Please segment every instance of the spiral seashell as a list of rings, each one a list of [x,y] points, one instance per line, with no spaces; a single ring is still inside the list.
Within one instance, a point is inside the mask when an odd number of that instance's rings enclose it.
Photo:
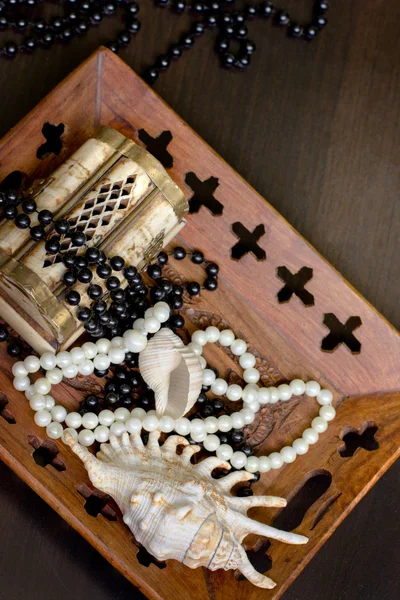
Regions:
[[[201,391],[203,375],[203,371],[198,356],[191,351],[174,332],[167,328],[161,328],[148,343],[146,347],[139,355],[139,369],[144,380],[155,393],[156,409],[158,415],[167,414],[175,419],[180,418],[190,410],[196,401]]]

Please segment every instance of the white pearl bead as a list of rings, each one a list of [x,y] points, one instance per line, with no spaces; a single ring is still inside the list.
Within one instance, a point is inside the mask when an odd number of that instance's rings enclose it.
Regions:
[[[274,452],[270,454],[268,458],[269,458],[272,470],[273,469],[278,469],[282,467],[284,463],[283,459],[280,453],[278,452]]]
[[[41,410],[36,412],[35,411],[34,420],[34,421],[38,426],[43,427],[47,427],[47,425],[49,425],[52,420],[51,414],[49,411],[45,410]]]
[[[69,352],[65,351],[62,351],[56,355],[56,358],[57,366],[62,369],[68,366],[72,363],[72,360]]]
[[[151,415],[147,414],[144,418],[142,424],[144,430],[149,432],[154,431],[158,428],[159,422],[158,417],[155,415]]]
[[[240,412],[243,415],[245,422],[246,425],[250,424],[254,421],[255,415],[253,411],[249,408],[244,407]]]
[[[270,401],[270,392],[268,388],[262,387],[263,388],[259,388],[257,399],[260,405],[264,405],[269,403]]]
[[[215,372],[210,369],[204,369],[203,374],[203,385],[206,386],[210,386],[215,381],[216,377]]]
[[[255,368],[248,368],[244,370],[243,377],[244,381],[249,384],[256,383],[258,382],[260,378],[260,374],[258,370]]]
[[[269,404],[274,404],[278,402],[279,400],[280,395],[278,390],[276,387],[272,386],[268,388],[270,396]]]
[[[240,451],[235,451],[232,455],[230,459],[230,462],[233,467],[237,469],[241,469],[245,466],[247,462],[247,458],[246,454]]]
[[[327,405],[331,404],[333,399],[333,395],[331,391],[326,389],[321,389],[317,396],[317,402],[321,405]]]
[[[131,414],[132,417],[141,419],[142,421],[146,414],[146,412],[143,408],[139,407],[135,407],[137,408],[132,409]]]
[[[235,341],[230,345],[230,349],[232,353],[236,356],[239,356],[245,353],[247,349],[247,345],[245,341],[241,339],[235,339]]]
[[[297,438],[292,444],[293,447],[295,451],[298,455],[302,455],[306,454],[309,448],[309,444],[302,438]]]
[[[92,360],[97,354],[98,353],[96,344],[92,342],[85,342],[82,346],[82,348],[85,354],[86,359]]]
[[[76,347],[72,349],[71,348],[70,355],[73,363],[77,365],[79,365],[86,358],[84,350],[80,347]]]
[[[46,399],[43,395],[35,393],[30,400],[29,403],[32,410],[37,411],[44,410],[46,407]]]
[[[242,389],[239,385],[235,384],[232,384],[228,386],[226,393],[227,398],[231,401],[237,401],[241,399],[242,395]]]
[[[168,433],[174,430],[175,422],[173,418],[167,415],[163,415],[159,420],[159,427],[160,431],[164,433]]]
[[[217,378],[211,385],[211,390],[215,395],[220,396],[224,395],[226,393],[228,386],[227,382],[223,379],[221,378]]]
[[[116,437],[120,437],[126,430],[126,426],[124,422],[120,421],[115,421],[110,427],[110,434],[112,434],[116,436]]]
[[[123,334],[124,341],[126,346],[129,351],[137,353],[142,351],[146,347],[147,343],[147,338],[138,331],[134,330],[128,330]]]
[[[150,307],[145,311],[144,316],[145,319],[150,317],[154,316],[154,311],[153,307]]]
[[[133,330],[140,331],[144,330],[144,318],[139,318],[135,320],[133,324]]]
[[[196,343],[192,342],[190,342],[187,347],[190,350],[196,355],[200,357],[202,354],[202,346]]]
[[[154,307],[153,312],[154,317],[161,323],[168,321],[170,314],[170,310],[164,306],[160,306],[157,302]]]
[[[190,422],[188,418],[182,417],[175,422],[175,431],[180,435],[185,436],[189,434],[190,432]]]
[[[253,384],[250,384],[246,385],[242,392],[242,398],[245,403],[251,402],[257,400],[259,388],[255,385]]]
[[[198,358],[201,365],[202,369],[205,369],[207,367],[207,363],[204,357],[199,355]]]
[[[205,429],[206,433],[211,434],[215,433],[218,431],[219,423],[218,425],[218,420],[216,417],[210,416],[211,417],[206,417],[205,421],[204,419]]]
[[[207,435],[204,440],[203,445],[206,450],[210,452],[215,452],[218,448],[220,445],[220,440],[218,436],[214,435],[210,434],[212,435]]]
[[[34,388],[37,393],[45,395],[49,393],[51,389],[51,383],[46,378],[42,377],[38,379],[37,379],[35,383],[34,384]]]
[[[83,429],[83,430],[79,432],[78,437],[79,443],[82,445],[87,447],[90,446],[94,443],[95,439],[95,435],[93,431],[87,429]]]
[[[318,416],[313,419],[311,423],[311,428],[315,430],[318,433],[322,433],[326,431],[328,427],[328,423],[325,419],[320,416]]]
[[[144,329],[149,333],[156,333],[161,328],[161,324],[159,320],[154,316],[150,316],[145,318],[144,323]]]
[[[244,369],[252,368],[254,367],[256,363],[256,359],[254,355],[253,354],[249,352],[245,352],[240,356],[239,361],[240,366]]]
[[[46,428],[46,432],[47,436],[51,439],[60,439],[63,433],[63,428],[61,424],[57,422],[51,422]]]
[[[55,405],[51,410],[52,419],[55,421],[60,423],[64,422],[67,415],[67,411],[64,406],[59,405]]]
[[[295,379],[290,382],[290,386],[292,391],[292,394],[296,396],[300,396],[304,394],[306,386],[304,381],[300,379]]]
[[[336,412],[333,406],[329,405],[325,405],[327,406],[322,406],[319,412],[319,415],[327,421],[331,421],[335,418]]]
[[[27,372],[29,373],[33,373],[37,372],[40,368],[40,359],[33,355],[29,355],[31,356],[26,357],[24,361],[24,366]]]
[[[170,308],[167,302],[162,301],[158,301],[154,306],[155,307],[163,307],[170,311]]]
[[[68,413],[65,419],[65,422],[68,428],[78,429],[81,427],[82,423],[82,416],[77,412],[72,412]]]
[[[206,333],[208,342],[213,343],[219,342],[218,341],[220,337],[220,332],[218,328],[214,326],[208,326],[205,331]]]
[[[94,430],[94,435],[97,442],[103,443],[108,441],[110,432],[108,427],[101,425]]]
[[[220,332],[219,343],[222,346],[226,347],[231,345],[235,340],[235,336],[232,330],[227,329]]]
[[[318,382],[311,380],[313,381],[308,381],[305,386],[305,392],[308,397],[316,397],[320,391],[320,385]]]
[[[31,383],[29,377],[25,376],[25,377],[20,376],[13,378],[13,385],[16,390],[21,391],[25,391],[30,387]],[[34,386],[35,392],[39,392],[38,391],[35,386],[35,383]]]
[[[72,363],[67,366],[65,366],[62,370],[63,377],[65,377],[69,379],[71,379],[75,378],[78,374],[78,366]]]
[[[141,419],[132,417],[130,417],[125,423],[126,429],[129,433],[133,434],[134,433],[140,433],[140,432],[142,428],[142,423]]]
[[[195,434],[205,433],[205,425],[203,420],[196,418],[190,422],[190,433],[191,433],[192,438],[194,433]]]
[[[89,413],[85,413],[82,417],[82,426],[87,429],[93,430],[94,429],[98,426],[99,422],[98,416],[95,413],[91,412],[87,412]]]
[[[199,346],[204,346],[208,341],[208,337],[206,332],[201,330],[197,330],[192,334],[191,339],[192,342],[201,345]]]
[[[223,415],[218,418],[219,431],[223,432],[227,432],[231,430],[232,428],[232,420],[230,416],[226,415]]]
[[[55,406],[55,402],[54,398],[50,395],[45,395],[46,405],[46,410],[47,410],[51,411],[54,407]]]
[[[28,375],[28,371],[26,369],[23,361],[18,361],[13,365],[12,370],[12,374],[16,377],[25,377]]]
[[[70,434],[76,442],[77,440],[78,442],[78,434],[76,430],[71,428],[67,428],[63,430],[62,437],[63,442],[66,443],[65,435],[68,434]]]
[[[94,371],[94,364],[91,360],[85,359],[78,366],[78,373],[84,376],[88,376],[91,375]]]
[[[115,348],[111,348],[108,354],[109,359],[112,364],[121,364],[124,362],[125,358],[125,352],[123,349],[114,347]]]
[[[250,472],[251,473],[255,473],[260,470],[259,469],[259,460],[257,457],[253,456],[248,456],[247,459],[245,467],[246,471]]]
[[[295,449],[291,446],[285,446],[280,450],[280,454],[284,462],[288,464],[293,463],[295,460],[297,455]]]
[[[204,431],[195,433],[191,433],[191,438],[196,442],[202,442],[204,441],[206,437],[206,434],[205,429]]]
[[[243,428],[245,424],[245,420],[243,415],[239,412],[235,412],[231,414],[232,428],[235,429],[241,429]]]
[[[109,351],[111,347],[111,341],[106,338],[100,338],[96,343],[97,350],[98,354],[107,354]]]
[[[216,456],[220,459],[225,461],[229,461],[233,454],[233,450],[231,446],[227,444],[222,444],[217,448],[216,452]]]
[[[109,368],[110,364],[110,359],[107,354],[99,354],[94,358],[93,362],[95,368],[99,370],[105,370]]]
[[[282,401],[288,401],[292,396],[292,390],[290,386],[286,384],[282,384],[278,386],[279,399]]]
[[[131,417],[131,413],[128,409],[124,407],[119,407],[121,408],[117,408],[114,412],[114,416],[116,421],[125,421]]]
[[[111,339],[111,348],[114,348],[125,349],[125,346],[123,338],[121,336],[117,336]]]
[[[109,427],[113,424],[115,420],[113,412],[107,409],[100,411],[99,415],[98,416],[100,425]]]
[[[58,368],[54,368],[49,370],[46,372],[46,379],[53,385],[59,384],[62,380],[63,379],[63,375],[62,371]]]
[[[261,473],[265,473],[269,471],[272,467],[271,466],[271,462],[268,456],[262,456],[260,457],[259,458],[259,472]]]
[[[307,428],[303,433],[302,436],[305,441],[310,445],[311,445],[315,444],[318,440],[319,439],[319,435],[315,430],[311,428]]]
[[[25,390],[25,397],[26,397],[28,401],[30,401],[32,397],[36,394],[33,383]]]
[[[246,408],[250,408],[255,414],[259,411],[260,407],[258,400],[252,400],[251,402],[247,402],[246,404]]]

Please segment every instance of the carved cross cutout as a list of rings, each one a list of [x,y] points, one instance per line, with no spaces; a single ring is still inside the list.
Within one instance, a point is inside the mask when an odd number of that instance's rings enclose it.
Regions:
[[[360,316],[352,316],[348,318],[345,324],[341,323],[333,313],[325,313],[323,323],[330,329],[330,333],[322,340],[321,347],[323,351],[331,352],[337,348],[340,344],[345,343],[351,352],[355,354],[359,353],[361,350],[361,344],[353,334],[354,330],[361,326],[362,322]]]
[[[312,278],[313,274],[312,268],[304,266],[297,273],[293,274],[284,266],[277,267],[277,274],[280,279],[285,282],[285,286],[279,291],[277,295],[279,303],[288,302],[294,293],[302,301],[305,306],[314,306],[314,296],[304,288],[305,284]]]
[[[148,567],[153,564],[160,569],[164,569],[167,565],[165,561],[159,561],[154,557],[142,546],[141,546],[137,552],[136,557],[139,563],[144,566]]]
[[[173,168],[173,156],[168,152],[167,148],[173,137],[170,131],[163,131],[159,136],[154,138],[143,129],[140,129],[138,133],[140,140],[146,145],[146,149],[167,169]]]
[[[60,138],[64,132],[65,127],[63,122],[56,126],[48,122],[43,125],[42,133],[46,140],[38,149],[36,154],[37,158],[42,159],[46,158],[50,154],[52,153],[56,155],[59,155],[61,151],[63,142]]]
[[[189,200],[189,213],[196,213],[200,211],[201,206],[205,206],[214,216],[218,216],[222,215],[224,207],[214,196],[215,191],[219,185],[219,180],[215,177],[211,177],[208,179],[203,181],[199,180],[196,174],[192,172],[186,174],[185,179],[185,183],[193,190],[194,194]]]
[[[6,421],[10,424],[15,424],[16,420],[14,416],[11,411],[6,407],[9,403],[7,396],[2,392],[0,392],[0,416]]]
[[[266,252],[258,245],[258,241],[265,233],[265,228],[263,224],[257,225],[251,233],[243,224],[239,222],[232,223],[232,231],[240,240],[231,248],[231,258],[235,260],[239,260],[244,256],[250,252],[255,256],[257,260],[261,261],[266,259]]]
[[[45,467],[50,464],[52,466],[59,472],[66,470],[66,467],[62,459],[58,456],[59,452],[57,444],[51,440],[47,440],[41,441],[36,435],[28,435],[28,443],[35,449],[32,456],[37,464],[42,467]]]
[[[110,521],[115,521],[118,519],[116,511],[107,504],[112,500],[110,496],[96,489],[90,489],[85,483],[79,483],[75,486],[77,490],[86,501],[84,507],[87,513],[91,516],[96,517],[101,514]]]
[[[343,458],[352,457],[359,447],[367,451],[373,451],[379,449],[379,444],[375,438],[375,435],[378,430],[378,428],[374,422],[366,421],[359,430],[353,427],[346,427],[341,434],[340,437],[344,443],[338,448],[339,455]]]

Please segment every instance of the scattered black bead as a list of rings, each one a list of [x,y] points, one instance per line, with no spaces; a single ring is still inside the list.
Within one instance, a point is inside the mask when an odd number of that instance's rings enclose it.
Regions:
[[[166,252],[160,252],[158,255],[157,259],[159,264],[162,265],[166,264],[168,261],[168,256]]]
[[[20,344],[16,342],[10,342],[8,345],[7,350],[8,354],[12,357],[18,357],[22,352],[22,348]]]
[[[195,282],[189,282],[187,285],[187,289],[188,293],[192,296],[198,295],[200,292],[201,288],[199,283]]]
[[[64,219],[59,219],[61,220],[56,221],[54,226],[57,233],[61,235],[64,234],[68,233],[69,229],[69,224],[68,220]]]
[[[184,325],[184,318],[180,315],[172,315],[169,320],[169,324],[172,329],[179,329],[183,327]]]
[[[78,320],[82,322],[88,321],[91,315],[91,310],[87,307],[83,307],[79,309],[77,315]],[[97,328],[97,323],[96,326]]]
[[[236,445],[240,444],[244,441],[245,437],[243,431],[239,430],[232,430],[231,435],[231,439],[232,443]]]
[[[210,291],[214,291],[216,290],[218,286],[218,282],[216,278],[207,278],[204,283],[204,286],[206,290]]]
[[[140,30],[141,28],[141,24],[139,20],[135,18],[133,19],[131,19],[128,25],[128,31],[133,34],[137,34]]]
[[[18,214],[15,219],[15,225],[20,229],[25,229],[29,228],[31,223],[30,218],[29,216],[23,213],[22,214]]]
[[[0,325],[0,342],[3,342],[7,340],[8,336],[8,332],[5,326],[4,325]]]
[[[99,277],[103,279],[107,279],[111,274],[112,270],[110,266],[106,264],[99,264],[96,270],[96,272]]]
[[[66,296],[66,300],[68,303],[69,304],[73,306],[78,305],[81,299],[81,298],[80,294],[76,291],[75,290],[71,290]]]
[[[201,415],[205,418],[209,416],[213,416],[215,413],[213,405],[210,403],[205,403],[202,407],[201,405],[200,411]]]
[[[114,392],[111,392],[106,395],[105,400],[107,406],[114,406],[118,403],[119,399],[119,398],[118,394]]]
[[[87,293],[91,299],[95,300],[101,297],[103,293],[102,290],[102,289],[99,285],[95,284],[91,284],[89,288]]]
[[[125,265],[125,260],[121,257],[119,256],[115,256],[111,258],[109,262],[111,267],[114,271],[119,271],[123,269]]]
[[[87,268],[81,268],[78,272],[77,277],[78,281],[79,281],[86,284],[91,282],[92,278],[93,278],[93,274],[89,267],[85,267]]]
[[[62,261],[65,267],[66,266],[68,268],[74,267],[76,262],[76,258],[75,254],[71,252],[66,252],[68,253],[63,254]]]
[[[222,411],[224,407],[224,403],[221,400],[215,399],[213,401],[214,412],[218,413]]]
[[[38,214],[38,220],[40,224],[45,226],[49,225],[52,221],[52,217],[53,217],[52,213],[48,210],[41,210]]]
[[[221,444],[229,444],[229,437],[227,433],[220,432],[219,431],[217,435],[219,436]]]
[[[32,227],[30,231],[30,234],[33,240],[37,241],[41,241],[45,236],[45,230],[42,225],[37,225],[33,227]]]
[[[86,240],[86,237],[84,233],[80,231],[76,231],[71,234],[71,240],[74,246],[80,247],[84,245]]]
[[[304,29],[304,36],[306,40],[310,41],[313,39],[314,39],[318,32],[318,30],[315,26],[309,25],[311,26],[306,26]]]
[[[250,444],[244,444],[240,449],[242,452],[246,454],[246,456],[250,456],[253,454],[253,450]]]
[[[109,291],[116,290],[120,285],[120,280],[115,276],[109,276],[106,282],[106,286]]]
[[[295,23],[291,25],[288,30],[288,34],[292,37],[297,38],[301,37],[303,33],[303,29],[299,24]]]
[[[237,496],[240,497],[248,497],[253,495],[253,491],[252,491],[251,487],[247,486],[243,486],[237,490]]]
[[[4,51],[7,56],[11,58],[14,58],[16,55],[18,51],[18,46],[13,42],[7,42],[4,47]]]
[[[60,250],[60,242],[58,237],[52,237],[46,241],[45,246],[46,251],[51,254],[57,254]],[[29,217],[27,215],[23,215],[29,220],[30,221]]]
[[[267,18],[268,18],[273,14],[274,10],[272,2],[264,2],[260,5],[259,10],[259,12],[262,17]]]
[[[97,396],[93,395],[90,395],[86,397],[85,402],[85,407],[89,410],[94,410],[98,408],[99,403],[99,399]]]
[[[99,378],[103,378],[107,376],[109,372],[109,369],[102,370],[94,369],[94,375]]]
[[[138,274],[136,267],[135,267],[131,265],[129,266],[124,268],[124,275],[126,279],[132,281]]]
[[[6,205],[3,210],[3,217],[9,220],[14,220],[18,214],[17,207],[13,205]]]
[[[100,251],[98,248],[94,247],[90,247],[86,249],[85,255],[88,260],[90,264],[97,264],[99,260],[100,256]]]
[[[31,214],[35,212],[36,208],[36,202],[32,199],[24,199],[21,205],[22,211],[26,214]]]
[[[162,273],[161,267],[157,264],[152,264],[151,266],[150,264],[147,270],[148,275],[153,279],[156,280],[160,278]]]

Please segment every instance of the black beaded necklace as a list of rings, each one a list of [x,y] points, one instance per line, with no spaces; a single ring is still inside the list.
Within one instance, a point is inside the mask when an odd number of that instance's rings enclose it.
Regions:
[[[161,8],[170,7],[172,11],[179,15],[186,11],[193,17],[193,23],[189,31],[180,38],[179,42],[171,46],[166,53],[158,57],[153,66],[144,71],[143,76],[148,83],[154,83],[161,72],[167,70],[171,62],[181,57],[185,50],[192,48],[197,37],[201,36],[208,30],[214,30],[218,33],[215,49],[220,58],[222,67],[243,70],[249,66],[252,54],[257,50],[254,41],[248,38],[248,30],[246,22],[258,18],[269,21],[284,30],[290,37],[311,41],[326,24],[327,0],[315,0],[313,8],[313,16],[309,23],[301,25],[293,20],[286,11],[275,7],[272,2],[264,1],[257,4],[247,3],[241,11],[234,11],[235,0],[206,0],[202,1],[172,0],[155,0],[155,6]],[[21,5],[31,9],[45,0],[0,0],[0,30],[13,30],[26,36],[20,44],[8,40],[0,50],[0,55],[12,59],[20,52],[30,53],[38,47],[50,48],[56,42],[69,42],[73,37],[85,35],[91,27],[97,26],[104,18],[122,14],[125,22],[125,27],[117,36],[106,44],[114,53],[118,53],[121,48],[126,47],[140,30],[141,24],[137,17],[139,10],[139,4],[126,0],[63,0],[63,15],[52,17],[48,23],[42,18],[30,18],[19,15]],[[232,46],[236,42],[240,48],[233,54]]]

